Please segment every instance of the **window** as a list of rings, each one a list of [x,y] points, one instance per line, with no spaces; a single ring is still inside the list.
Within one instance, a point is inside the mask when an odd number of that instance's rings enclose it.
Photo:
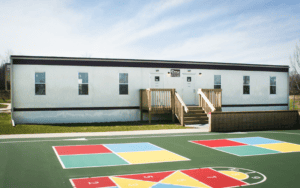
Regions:
[[[250,76],[243,76],[243,94],[250,94]]]
[[[276,77],[270,77],[270,94],[276,94]]]
[[[192,80],[192,78],[191,77],[187,77],[187,82],[191,82]]]
[[[155,76],[155,82],[159,82],[160,80],[159,76]]]
[[[79,91],[79,95],[88,95],[88,73],[79,73],[78,76]]]
[[[214,75],[214,89],[221,89],[221,75]]]
[[[43,73],[35,73],[35,95],[45,95],[46,93],[45,78],[45,72],[41,72]]]
[[[119,94],[122,95],[128,95],[128,73],[119,73]]]

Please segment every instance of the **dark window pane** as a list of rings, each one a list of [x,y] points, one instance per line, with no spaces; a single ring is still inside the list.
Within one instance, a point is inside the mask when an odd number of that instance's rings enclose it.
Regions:
[[[159,82],[160,81],[160,77],[159,76],[155,76],[155,82]]]
[[[270,94],[276,94],[276,86],[270,86]]]
[[[78,76],[79,80],[79,83],[84,84],[88,83],[88,73],[79,73],[79,78]]]
[[[129,95],[128,94],[128,85],[126,84],[120,84],[119,87],[119,94]]]
[[[250,76],[244,76],[243,79],[243,84],[250,84]]]
[[[187,77],[187,82],[191,82],[191,77]]]
[[[35,73],[35,84],[45,84],[45,73]]]
[[[221,85],[221,75],[214,75],[214,84],[217,85]]]
[[[35,94],[38,95],[45,95],[45,84],[35,84]]]
[[[88,84],[79,84],[79,95],[88,95]]]
[[[128,83],[128,73],[119,73],[119,83]]]
[[[270,85],[272,86],[276,86],[276,77],[270,77]]]
[[[250,86],[243,86],[243,94],[250,94]]]
[[[214,85],[214,89],[221,89],[221,85]]]

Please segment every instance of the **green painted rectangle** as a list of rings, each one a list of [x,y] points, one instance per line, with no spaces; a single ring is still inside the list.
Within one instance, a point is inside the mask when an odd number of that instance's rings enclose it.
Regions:
[[[243,156],[262,155],[268,154],[279,153],[281,153],[280,152],[263,148],[258,147],[254,146],[246,145],[248,146],[239,146],[227,147],[223,147],[213,148],[224,152],[226,152],[234,155]]]
[[[59,156],[61,160],[65,167],[66,168],[81,168],[92,167],[111,166],[119,165],[130,164],[124,160],[117,155],[113,153],[106,153],[104,154],[93,154],[75,155],[71,155]]]

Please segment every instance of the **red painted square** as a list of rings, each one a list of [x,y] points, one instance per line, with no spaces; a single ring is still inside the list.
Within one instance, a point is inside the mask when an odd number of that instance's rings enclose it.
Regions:
[[[225,139],[219,139],[217,140],[205,140],[191,141],[194,143],[199,144],[210,147],[218,147],[235,146],[239,146],[248,145],[246,144],[237,142]]]
[[[108,177],[99,177],[97,178],[91,178],[73,179],[71,180],[76,188],[96,188],[109,187],[118,186]]]
[[[214,188],[233,187],[247,185],[247,183],[241,181],[230,177],[216,171],[209,168],[203,168],[199,169],[183,170],[180,171],[195,179],[205,184]]]
[[[79,146],[56,146],[54,147],[58,154],[59,155],[68,155],[85,154],[91,154],[108,153],[112,153],[112,151],[111,151],[102,145],[81,145]]]

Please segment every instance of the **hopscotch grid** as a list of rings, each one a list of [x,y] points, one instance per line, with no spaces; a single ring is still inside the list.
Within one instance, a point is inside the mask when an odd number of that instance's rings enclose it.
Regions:
[[[259,136],[255,136],[257,137],[240,137],[243,138],[261,138],[270,140],[277,141],[280,143],[284,142],[283,141],[272,139]],[[237,141],[233,141],[236,142],[237,142],[249,145],[258,145],[256,144],[249,144]],[[238,138],[226,138],[229,139],[240,139]],[[266,143],[269,144],[274,144],[272,143]],[[234,140],[229,140],[232,141]]]
[[[220,150],[219,150],[215,148],[209,147],[201,144],[195,143],[191,141],[188,141],[194,144],[203,146],[207,148],[214,149],[218,151],[224,152],[225,153],[230,154],[240,157],[242,156],[235,154],[227,152]],[[232,147],[233,147],[233,146],[232,145]]]
[[[161,161],[157,162],[141,163],[134,163],[124,164],[112,165],[98,166],[94,166],[78,167],[69,167],[64,169],[71,169],[86,168],[87,168],[101,167],[102,168],[107,167],[120,166],[133,165],[148,164],[159,163],[174,162],[178,162],[187,161],[185,160],[177,160],[175,161],[165,161],[159,162]]]
[[[162,150],[152,150],[155,151],[160,151],[164,150],[169,152],[186,159],[187,160],[182,160],[164,161],[153,162],[143,163],[132,163],[128,161],[119,155],[115,152],[105,146],[105,144],[91,144],[94,145],[101,145],[108,149],[114,154],[121,158],[123,160],[129,164],[108,165],[100,166],[95,166],[77,167],[70,167],[66,168],[66,167],[63,169],[68,169],[85,168],[103,167],[121,166],[129,165],[146,164],[158,163],[171,162],[188,161],[192,160],[187,158],[170,151],[155,145],[149,142],[134,142],[136,143],[132,143],[133,144],[144,143],[148,143],[161,149]],[[77,155],[89,155],[98,154],[98,153],[95,153],[91,154],[74,154]],[[90,146],[88,145],[70,145],[73,146]],[[121,153],[132,153],[130,152],[118,152]],[[99,153],[100,154],[112,154],[110,153]],[[131,143],[120,143],[123,144],[131,144]],[[146,152],[144,151],[136,151],[139,152]],[[69,155],[61,155],[64,156],[71,156]],[[54,148],[57,146],[51,146]],[[117,142],[116,144],[118,144]]]
[[[258,182],[249,184],[248,182],[249,185],[254,185],[265,182],[267,178],[265,175],[259,172],[251,170],[253,172],[248,172],[247,174],[253,173],[257,173],[264,177],[264,179]],[[233,168],[237,169],[250,170],[248,169],[243,168],[229,167],[207,167],[209,168]],[[211,169],[213,170],[215,169]]]
[[[252,185],[248,183],[238,179],[232,177],[221,172],[219,172],[211,168],[211,170],[212,170],[219,173],[224,175],[228,177],[242,182],[246,184],[245,185],[241,185],[244,186]],[[234,187],[241,187],[239,186],[233,186]],[[231,186],[229,187],[229,188],[233,187]],[[224,188],[226,188],[225,186]],[[248,177],[249,179],[249,176]]]
[[[65,165],[64,165],[59,156],[54,146],[52,146],[53,149],[59,161],[63,168],[64,169],[66,169]]]
[[[248,185],[253,185],[257,184],[262,183],[267,179],[265,175],[264,175],[259,172],[247,169],[234,167],[220,167],[216,166],[218,167],[207,167],[195,168],[187,169],[173,170],[153,172],[148,172],[136,174],[125,174],[119,175],[121,174],[116,175],[106,176],[100,176],[90,177],[74,178],[68,180],[81,179],[98,178],[105,177],[109,177],[118,187],[118,184],[111,179],[111,177],[122,176],[136,175],[143,174],[157,173],[168,172],[174,172],[165,178],[163,180],[170,176],[176,172],[178,171],[189,170],[193,170],[197,169],[208,168],[213,170],[215,170],[211,168],[230,168],[241,169],[251,171],[253,171],[248,173],[257,173],[263,176],[265,178],[259,182],[255,183],[252,183]],[[162,180],[158,182],[156,183],[161,183]],[[205,184],[202,182],[201,182],[201,183]],[[141,181],[143,181],[142,179]]]
[[[232,153],[226,151],[222,151],[222,150],[216,148],[212,148],[212,149],[216,149],[215,150],[230,154],[241,157],[248,156],[252,156],[263,155],[278,154],[283,152],[277,151],[279,153],[273,153],[261,154],[247,155],[240,155]],[[234,147],[239,147],[237,146],[231,146]]]
[[[252,144],[254,145],[247,144],[242,146],[250,146],[257,147],[278,152],[278,153],[261,154],[249,155],[239,155],[228,152],[227,152],[217,149],[219,147],[211,147],[198,143],[192,142],[195,141],[200,141],[198,140],[189,140],[188,142],[198,145],[200,145],[211,149],[215,149],[215,150],[230,154],[241,157],[248,156],[265,155],[275,154],[286,153],[295,153],[300,151],[296,151],[282,152],[274,149],[264,148],[256,145],[261,145],[259,144]],[[271,139],[269,140],[279,141],[281,143],[288,143],[300,146],[299,144],[298,144],[287,142],[280,141],[280,140]],[[240,146],[221,146],[224,147],[242,147]],[[244,138],[256,138],[254,137],[241,137]],[[211,140],[219,140],[217,139],[208,139]],[[264,138],[266,137],[262,137],[258,136],[256,137]],[[279,144],[277,143],[269,143],[272,144]],[[244,144],[246,143],[241,143]],[[232,139],[231,137],[230,139]],[[267,139],[269,139],[268,137]],[[237,142],[236,140],[235,142]]]
[[[131,163],[119,155],[113,151],[111,150],[113,153],[122,159],[129,164],[133,164]],[[108,149],[110,148],[107,148],[104,144],[103,146]],[[120,164],[120,166],[121,166],[121,165]]]
[[[187,174],[183,172],[182,171],[181,169],[180,172],[184,174],[197,181],[209,187],[210,188],[214,188],[206,184],[205,183],[198,180],[193,177],[192,177]],[[206,166],[206,168],[207,168],[207,167]],[[209,168],[209,167],[208,166],[208,168]],[[200,167],[200,169],[201,169],[201,168]]]
[[[190,159],[178,154],[168,150],[155,145],[149,142],[148,143],[150,144],[157,147],[162,149],[163,150],[167,151],[176,155],[186,159],[188,161],[192,160]],[[185,160],[180,160],[183,161]]]
[[[216,147],[212,147],[204,145],[199,143],[195,143],[195,141],[207,141],[205,140],[189,140],[191,141],[187,141],[189,142],[200,145],[205,146],[210,148],[214,148]],[[236,142],[241,144],[245,144],[243,145],[238,145],[241,146],[247,146],[248,144],[243,143],[235,141],[231,141],[234,142]],[[235,146],[217,146],[220,147],[237,147]],[[210,139],[213,140],[225,140],[223,139]],[[232,140],[224,139],[230,141]]]

